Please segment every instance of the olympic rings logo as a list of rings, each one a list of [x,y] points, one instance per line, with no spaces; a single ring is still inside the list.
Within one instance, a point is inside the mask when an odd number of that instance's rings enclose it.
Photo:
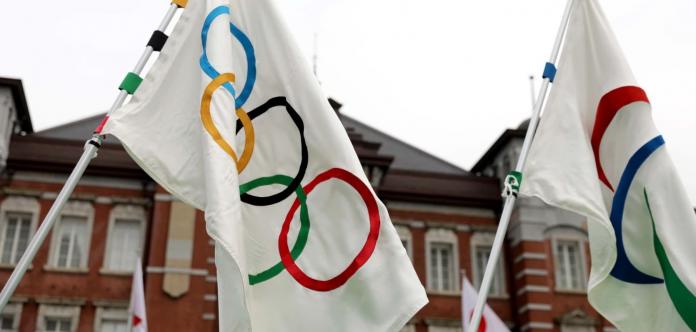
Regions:
[[[203,72],[213,80],[205,88],[202,96],[200,113],[202,125],[216,143],[235,163],[237,170],[240,174],[245,170],[253,155],[255,136],[253,120],[278,106],[284,108],[300,134],[301,160],[298,170],[294,177],[281,174],[258,178],[240,185],[240,198],[243,203],[261,207],[276,204],[283,201],[294,193],[296,197],[284,219],[278,239],[279,262],[264,270],[247,276],[250,284],[254,285],[270,280],[285,270],[302,286],[317,291],[330,291],[343,285],[367,262],[373,253],[378,240],[381,221],[377,202],[369,187],[355,175],[341,168],[332,168],[321,173],[303,187],[302,183],[309,163],[309,155],[304,133],[304,123],[301,117],[285,97],[279,96],[270,99],[247,113],[243,108],[251,95],[256,79],[256,59],[253,45],[248,37],[236,26],[230,22],[230,33],[243,47],[247,64],[247,77],[238,96],[233,84],[236,80],[235,73],[219,73],[210,62],[206,51],[208,33],[214,20],[221,16],[229,17],[230,12],[228,7],[223,5],[215,8],[208,13],[201,31],[202,46],[203,50],[199,64]],[[366,206],[369,222],[369,232],[361,249],[346,268],[335,276],[326,280],[319,280],[311,277],[297,265],[296,261],[303,251],[309,238],[310,220],[306,197],[320,184],[335,179],[350,185],[358,194]],[[235,113],[237,117],[235,135],[244,129],[245,133],[244,147],[239,157],[231,144],[226,141],[215,124],[210,111],[213,95],[222,86],[235,100]],[[288,248],[288,236],[290,225],[299,207],[300,228],[292,248]],[[253,189],[271,185],[282,185],[286,188],[270,196],[258,196],[250,194]]]

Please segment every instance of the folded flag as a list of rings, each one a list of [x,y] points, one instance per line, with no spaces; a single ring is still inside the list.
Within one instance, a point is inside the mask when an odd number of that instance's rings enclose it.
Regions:
[[[205,211],[207,230],[216,243],[220,331],[395,331],[402,327],[427,301],[426,295],[383,205],[376,197],[343,127],[322,93],[314,76],[279,18],[279,13],[270,0],[190,1],[152,68],[134,93],[132,101],[112,114],[101,132],[116,136],[134,159],[153,179],[181,200]]]
[[[462,323],[465,328],[469,326],[470,322],[478,296],[477,292],[466,277],[462,277]],[[483,311],[477,332],[509,332],[509,328],[505,324],[491,308],[487,303]]]
[[[130,302],[130,321],[131,327],[128,331],[139,332],[146,332],[148,331],[144,289],[143,282],[142,264],[140,258],[138,258],[136,264],[133,275]]]
[[[696,248],[696,215],[666,149],[665,141],[653,124],[650,103],[646,93],[637,83],[596,0],[579,0],[575,4],[554,83],[525,167],[521,195],[536,196],[550,204],[587,216],[592,260],[592,268],[588,289],[588,298],[596,309],[622,331],[696,331],[696,262],[693,258]]]

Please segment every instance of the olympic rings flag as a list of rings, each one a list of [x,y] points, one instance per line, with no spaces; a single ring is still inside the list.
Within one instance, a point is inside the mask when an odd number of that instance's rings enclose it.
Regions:
[[[345,130],[320,89],[314,76],[280,20],[271,0],[196,0],[189,2],[159,57],[129,103],[111,115],[102,132],[116,136],[136,162],[163,187],[179,199],[205,212],[207,232],[215,239],[220,331],[397,331],[428,301],[425,292],[395,231],[385,207],[377,198],[364,173]]]
[[[639,87],[596,0],[576,1],[554,83],[529,154],[520,193],[525,196],[535,196],[550,204],[587,216],[592,266],[588,287],[588,299],[596,309],[622,331],[696,331],[696,262],[693,257],[696,250],[696,215],[668,154],[665,140],[654,127],[650,102],[645,91]]]

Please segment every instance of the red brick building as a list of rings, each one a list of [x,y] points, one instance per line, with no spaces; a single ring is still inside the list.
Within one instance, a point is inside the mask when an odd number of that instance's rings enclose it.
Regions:
[[[206,233],[202,213],[174,199],[142,172],[113,138],[109,138],[89,168],[0,319],[0,331],[127,331],[127,311],[132,271],[138,255],[143,261],[149,327],[151,331],[217,331],[217,290],[213,243]],[[500,179],[512,165],[521,145],[524,128],[506,131],[469,172],[344,115],[339,115],[377,193],[387,207],[418,274],[427,289],[431,302],[413,318],[403,331],[434,332],[461,331],[461,276],[465,275],[477,287],[490,250],[502,202],[500,195]],[[491,291],[489,303],[513,331],[548,331],[579,332],[612,330],[588,304],[585,295],[589,262],[585,219],[532,200],[523,200],[515,211],[503,257]],[[46,214],[101,115],[34,133],[20,80],[0,79],[0,120],[1,139],[0,144],[0,280],[6,280],[36,228]],[[341,105],[332,100],[332,105],[338,111]]]

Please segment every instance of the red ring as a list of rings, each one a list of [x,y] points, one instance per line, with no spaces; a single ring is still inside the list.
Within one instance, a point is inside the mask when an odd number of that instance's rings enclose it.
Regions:
[[[318,280],[310,277],[302,271],[290,255],[290,251],[287,244],[289,228],[295,213],[299,206],[299,200],[296,198],[289,211],[282,226],[278,240],[278,246],[282,263],[293,278],[299,283],[305,287],[317,291],[329,291],[338,288],[348,281],[359,268],[366,263],[374,251],[379,236],[380,224],[380,219],[378,206],[374,196],[370,189],[357,177],[351,173],[343,169],[337,168],[332,168],[320,174],[308,184],[304,188],[307,197],[317,185],[333,178],[341,180],[352,186],[359,194],[365,203],[368,211],[370,225],[370,229],[365,243],[360,251],[347,268],[333,278],[326,280]]]

